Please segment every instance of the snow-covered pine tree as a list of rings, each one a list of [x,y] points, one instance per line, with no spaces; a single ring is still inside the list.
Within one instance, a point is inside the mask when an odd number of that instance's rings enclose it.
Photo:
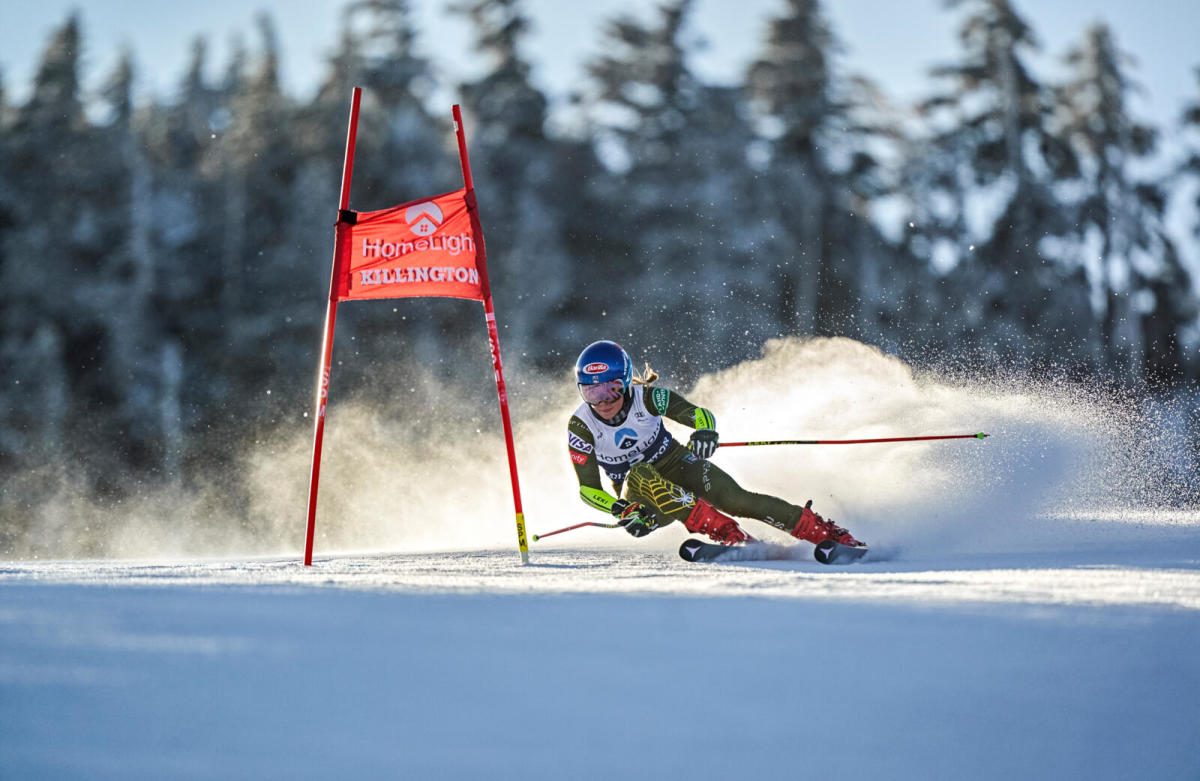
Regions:
[[[447,111],[431,117],[426,103],[436,85],[429,62],[418,54],[409,0],[359,0],[347,4],[343,12],[342,48],[335,54],[322,96],[338,104],[337,118],[339,143],[335,146],[339,162],[344,144],[350,85],[364,87],[354,183],[356,208],[366,210],[382,208],[433,193],[453,189],[462,180],[451,156],[446,153],[453,147]]]
[[[1194,69],[1197,83],[1196,97],[1186,106],[1182,114],[1181,125],[1186,136],[1185,147],[1188,151],[1186,158],[1180,170],[1180,176],[1186,180],[1189,176],[1192,189],[1192,204],[1191,221],[1193,238],[1200,239],[1200,66]],[[1200,322],[1194,317],[1181,335],[1188,348],[1189,374],[1192,378],[1200,377]],[[1195,280],[1191,291],[1196,294]]]
[[[842,112],[831,89],[833,35],[816,0],[789,0],[784,14],[771,21],[763,51],[747,73],[747,86],[760,114],[772,120],[774,140],[770,184],[777,198],[779,223],[790,240],[781,257],[777,308],[779,319],[787,330],[808,334],[817,332],[823,276],[828,215],[834,187],[822,176],[827,167],[819,152],[830,123]]]
[[[20,194],[16,185],[12,163],[14,150],[11,146],[11,136],[14,119],[14,113],[7,99],[3,70],[0,68],[0,282],[8,276],[9,251],[7,246],[11,232],[15,226],[17,202]],[[14,458],[20,450],[14,425],[17,421],[0,421],[0,471],[12,467]],[[8,296],[0,296],[0,361],[11,366],[10,350],[16,350],[16,343],[10,344],[7,331],[9,323],[7,311],[11,305]],[[11,383],[5,383],[0,388],[0,404],[10,407],[8,401],[16,392]]]
[[[227,379],[226,393],[266,422],[274,419],[280,404],[309,397],[282,378],[302,375],[306,370],[301,347],[311,341],[310,333],[298,327],[296,316],[303,310],[306,293],[311,308],[321,299],[303,284],[304,276],[297,273],[299,246],[286,230],[292,210],[298,158],[295,140],[289,130],[295,113],[291,101],[281,90],[278,71],[279,47],[272,19],[264,13],[257,18],[261,47],[253,58],[234,55],[224,89],[229,121],[209,150],[207,164],[209,175],[217,175],[223,193],[220,260],[221,276],[220,314],[223,337],[220,343],[219,374]]]
[[[770,22],[763,49],[748,71],[746,84],[759,120],[770,141],[770,162],[765,180],[781,238],[778,269],[771,286],[778,292],[775,307],[787,332],[881,336],[878,317],[896,305],[884,288],[902,280],[884,280],[882,269],[902,267],[900,253],[886,243],[870,219],[871,201],[889,191],[873,147],[886,132],[859,102],[874,90],[867,80],[840,77],[834,62],[839,45],[818,0],[788,0],[781,14]]]
[[[1100,303],[1101,345],[1106,368],[1123,381],[1138,378],[1149,365],[1165,366],[1179,362],[1178,351],[1167,334],[1180,324],[1164,322],[1170,302],[1156,302],[1152,312],[1140,312],[1134,295],[1160,277],[1176,282],[1182,270],[1173,268],[1175,253],[1164,227],[1165,196],[1157,183],[1138,178],[1134,171],[1157,151],[1155,129],[1132,118],[1127,97],[1136,87],[1128,73],[1132,60],[1118,49],[1110,29],[1104,24],[1090,26],[1079,45],[1069,51],[1066,60],[1071,69],[1070,79],[1061,89],[1060,107],[1062,128],[1081,164],[1077,184],[1083,185],[1073,229],[1075,248],[1080,264],[1089,266]],[[1142,337],[1149,335],[1157,343],[1154,350],[1168,352],[1154,358]],[[1149,319],[1158,321],[1147,335],[1142,324]]]
[[[770,161],[754,128],[754,119],[744,88],[703,85],[688,152],[698,167],[691,195],[697,215],[703,220],[704,233],[699,238],[709,263],[695,279],[702,341],[714,354],[696,370],[704,371],[759,355],[763,342],[789,332],[782,325],[776,309],[778,283],[787,243],[770,174]]]
[[[109,336],[94,303],[96,293],[111,281],[104,276],[103,261],[106,253],[100,215],[107,193],[104,173],[94,164],[104,156],[84,113],[80,77],[81,30],[78,17],[73,13],[53,34],[38,66],[30,98],[16,109],[3,140],[5,152],[5,217],[0,284],[6,299],[0,331],[0,354],[7,367],[2,399],[8,411],[0,425],[0,447],[15,466],[52,463],[73,445],[64,435],[71,427],[90,431],[111,409],[121,377],[97,371],[106,361]]]
[[[177,438],[168,444],[166,432],[177,430],[178,421],[163,419],[164,395],[168,390],[162,359],[168,338],[157,315],[158,279],[170,270],[159,265],[163,256],[152,249],[154,209],[153,176],[133,106],[134,65],[131,51],[124,51],[101,93],[109,112],[108,123],[96,129],[99,145],[110,153],[92,164],[107,170],[108,206],[102,213],[108,249],[104,263],[112,283],[97,291],[103,296],[92,300],[111,337],[110,357],[104,370],[119,377],[119,404],[110,417],[118,421],[123,435],[109,444],[109,451],[119,453],[133,466],[148,473],[157,473],[165,464],[166,451],[177,452],[182,445]]]
[[[603,29],[604,53],[587,64],[591,82],[590,109],[598,124],[595,129],[600,157],[615,175],[614,187],[607,195],[612,207],[612,228],[628,236],[628,254],[608,259],[603,270],[603,278],[590,286],[596,294],[586,312],[597,319],[617,314],[610,302],[615,296],[626,302],[625,313],[636,308],[651,314],[664,331],[672,330],[686,318],[679,310],[686,307],[698,266],[704,265],[693,243],[700,235],[695,217],[687,202],[691,190],[686,160],[689,153],[684,136],[692,120],[699,87],[686,62],[684,27],[691,2],[684,0],[656,6],[648,22],[626,15],[609,21]],[[619,322],[612,324],[624,331],[627,324]]]
[[[0,66],[0,129],[7,131],[11,127],[14,120],[14,113],[13,108],[8,99],[4,69]]]
[[[232,117],[220,90],[206,81],[207,45],[203,38],[197,38],[192,42],[190,63],[174,97],[167,104],[153,103],[145,109],[141,129],[154,174],[155,248],[165,254],[172,271],[160,279],[160,293],[167,305],[167,316],[172,319],[220,286],[219,267],[210,251],[221,235],[219,215],[223,212],[219,178],[215,174],[216,150]],[[201,323],[179,324],[179,331],[194,332]]]
[[[185,476],[188,462],[210,464],[214,458],[224,458],[224,442],[207,440],[198,433],[215,431],[231,398],[232,388],[223,373],[229,354],[229,334],[240,326],[239,320],[226,321],[220,304],[226,291],[223,273],[225,262],[232,262],[236,249],[228,234],[227,196],[234,189],[222,174],[228,168],[223,145],[233,117],[229,104],[245,66],[245,51],[238,47],[222,84],[207,81],[208,48],[202,37],[192,41],[190,61],[174,95],[164,103],[156,101],[138,111],[138,128],[152,172],[150,243],[156,266],[154,301],[162,340],[154,356],[162,386],[157,417],[163,424],[163,469],[168,477]],[[240,244],[241,221],[231,228]]]
[[[530,26],[518,0],[473,0],[452,7],[470,19],[475,33],[474,50],[486,58],[489,67],[478,79],[459,85],[466,122],[471,131],[468,139],[480,209],[484,219],[491,280],[500,321],[505,326],[506,352],[520,356],[565,344],[572,336],[562,308],[572,289],[571,263],[563,243],[561,227],[579,184],[561,177],[558,146],[546,136],[547,98],[530,82],[530,66],[520,49]]]
[[[1192,236],[1200,240],[1200,66],[1193,70],[1197,84],[1197,93],[1195,98],[1185,106],[1179,122],[1185,138],[1186,157],[1181,167],[1181,175],[1191,179],[1192,213]]]
[[[930,133],[923,155],[912,163],[930,171],[921,178],[926,188],[913,197],[925,204],[917,217],[930,236],[935,264],[950,269],[945,278],[945,298],[934,305],[948,313],[944,322],[949,342],[965,352],[977,352],[985,362],[1058,370],[1086,364],[1092,325],[1086,278],[1081,270],[1073,269],[1048,256],[1054,240],[1070,230],[1054,188],[1056,181],[1074,176],[1077,169],[1069,146],[1055,133],[1053,93],[1033,76],[1026,57],[1037,50],[1036,37],[1008,0],[951,0],[950,6],[968,8],[960,29],[963,60],[940,66],[932,71],[948,88],[921,105]]]
[[[604,259],[604,266],[593,273],[592,289],[604,291],[585,311],[595,319],[613,315],[611,301],[620,300],[622,321],[600,320],[617,339],[643,323],[652,323],[654,332],[638,341],[681,381],[745,355],[748,341],[760,345],[764,334],[745,335],[751,325],[757,332],[763,285],[748,258],[761,249],[743,244],[750,239],[743,231],[762,219],[747,194],[755,174],[746,163],[753,138],[738,91],[701,84],[686,60],[694,45],[686,24],[692,4],[686,0],[657,6],[648,22],[627,15],[609,22],[604,31],[604,53],[587,65],[594,91],[589,101],[599,153],[613,175],[607,185],[611,210],[602,215],[608,233],[622,232],[627,236],[628,252]],[[717,349],[697,352],[697,344],[714,345]],[[744,334],[734,345],[733,333]]]
[[[1142,318],[1145,351],[1143,370],[1146,380],[1156,384],[1176,384],[1179,380],[1200,378],[1200,300],[1194,275],[1190,274],[1177,245],[1167,242],[1155,273],[1143,281],[1144,287],[1153,297],[1153,309]],[[1195,99],[1186,105],[1180,119],[1184,152],[1183,162],[1171,178],[1177,194],[1191,193],[1193,199],[1190,215],[1193,239],[1200,239],[1200,88]],[[1197,86],[1200,87],[1200,68],[1196,68]],[[1193,420],[1193,428],[1200,426],[1200,421]],[[1200,454],[1200,438],[1196,438],[1197,448]],[[1197,393],[1193,387],[1191,393],[1194,399]]]

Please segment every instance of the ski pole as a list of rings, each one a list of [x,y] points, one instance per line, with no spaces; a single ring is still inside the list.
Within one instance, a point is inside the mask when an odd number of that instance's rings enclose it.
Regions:
[[[720,442],[720,448],[742,446],[777,445],[838,445],[900,442],[934,440],[963,439],[982,439],[990,436],[983,432],[975,434],[944,435],[845,440],[784,440],[733,442]]]
[[[587,526],[591,526],[603,528],[618,528],[621,524],[614,523],[610,524],[594,522],[586,522],[570,526],[540,535],[536,534],[531,535],[532,541],[537,541],[542,538],[554,535]]]

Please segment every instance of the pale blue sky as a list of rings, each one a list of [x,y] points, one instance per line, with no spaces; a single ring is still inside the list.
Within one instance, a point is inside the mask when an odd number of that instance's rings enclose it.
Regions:
[[[187,3],[141,0],[0,0],[0,65],[10,98],[19,102],[27,95],[30,79],[52,28],[61,23],[71,8],[79,8],[84,22],[88,86],[95,86],[114,63],[119,45],[129,44],[140,67],[139,90],[166,95],[178,84],[187,61],[190,40],[199,33],[208,36],[214,72],[226,61],[232,36],[241,33],[252,46],[258,42],[254,19],[259,10],[269,10],[276,20],[283,49],[283,77],[293,95],[307,96],[322,73],[325,57],[335,42],[339,0],[205,0]],[[1038,33],[1046,52],[1039,66],[1053,74],[1063,53],[1092,21],[1103,20],[1112,25],[1120,45],[1138,58],[1136,74],[1147,90],[1136,105],[1141,116],[1162,124],[1176,121],[1184,101],[1200,97],[1194,70],[1200,63],[1200,0],[1015,0],[1017,6]],[[928,92],[927,67],[955,55],[958,14],[944,10],[941,0],[826,0],[825,8],[847,49],[843,64],[876,80],[894,99],[907,102]],[[582,59],[598,50],[597,26],[617,12],[646,13],[647,0],[527,0],[526,7],[536,26],[530,49],[539,83],[553,94],[562,95],[580,81]],[[769,18],[783,6],[782,0],[697,0],[695,29],[709,44],[693,64],[706,78],[734,81],[755,54]],[[448,0],[413,0],[421,33],[421,51],[432,60],[447,84],[476,72],[480,63],[471,55],[469,31],[461,19],[443,14]]]

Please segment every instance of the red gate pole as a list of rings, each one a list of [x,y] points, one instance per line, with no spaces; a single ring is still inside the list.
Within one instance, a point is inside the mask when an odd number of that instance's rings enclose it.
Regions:
[[[331,366],[337,306],[336,287],[340,241],[336,237],[322,348],[322,362],[317,384],[314,436],[309,489],[304,565],[311,566],[313,553],[318,489],[321,458]],[[361,93],[361,88],[353,87],[339,206],[339,218],[335,232],[340,236],[342,229],[341,214],[348,209]]]
[[[482,230],[479,219],[463,126],[460,106],[455,104],[452,109],[465,187],[467,191],[466,200],[469,208],[473,232],[478,240],[477,263],[485,312],[485,316],[494,368],[503,428],[505,437],[514,504],[518,543],[522,564],[528,564],[528,547],[519,484],[516,458],[505,383],[503,377],[500,347],[489,278],[486,267],[486,257]]]

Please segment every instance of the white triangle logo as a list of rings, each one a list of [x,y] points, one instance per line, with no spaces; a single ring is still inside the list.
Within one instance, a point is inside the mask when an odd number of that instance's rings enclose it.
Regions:
[[[686,549],[691,557],[695,557],[696,553],[700,550],[702,546],[698,545],[693,547],[691,546],[687,546]]]

